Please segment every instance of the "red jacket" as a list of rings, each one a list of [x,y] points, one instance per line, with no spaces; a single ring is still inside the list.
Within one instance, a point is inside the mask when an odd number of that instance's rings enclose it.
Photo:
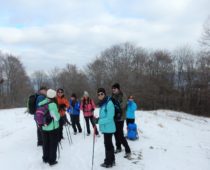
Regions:
[[[96,108],[94,101],[92,99],[88,98],[87,100],[83,99],[80,106],[80,110],[82,110],[85,117],[92,116],[95,108]]]
[[[64,116],[66,111],[66,108],[67,110],[70,106],[68,100],[64,97],[58,97],[57,95],[57,99],[56,97],[58,104],[58,105],[60,116]]]

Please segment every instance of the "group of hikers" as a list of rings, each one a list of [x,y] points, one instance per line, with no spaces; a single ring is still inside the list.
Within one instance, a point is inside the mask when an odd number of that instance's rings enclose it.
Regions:
[[[34,118],[36,122],[37,128],[37,146],[42,146],[43,150],[43,154],[42,159],[44,163],[49,163],[49,165],[53,165],[57,164],[57,148],[59,143],[63,138],[63,125],[72,125],[74,136],[78,133],[82,133],[83,130],[80,123],[80,112],[82,110],[86,126],[87,136],[91,135],[90,124],[91,122],[93,129],[93,133],[100,138],[99,131],[103,134],[104,140],[105,153],[105,157],[104,161],[101,165],[101,167],[109,168],[115,165],[115,154],[116,154],[122,151],[122,144],[125,149],[125,158],[131,158],[131,150],[128,143],[123,131],[124,127],[124,121],[126,120],[127,127],[131,124],[135,123],[135,110],[138,108],[134,100],[133,96],[126,97],[126,96],[121,90],[119,82],[112,85],[112,95],[108,96],[104,88],[97,89],[98,104],[99,110],[99,114],[97,118],[94,114],[94,110],[96,109],[96,105],[93,99],[89,97],[89,93],[85,90],[81,100],[78,99],[75,93],[72,94],[69,100],[65,97],[64,93],[64,89],[60,88],[56,90],[45,88],[47,87],[41,87],[38,92],[35,102]],[[43,117],[42,123],[39,123],[39,113],[43,113],[46,115],[46,111],[42,111],[46,109],[50,116]],[[116,147],[114,147],[112,139],[113,134],[115,138]],[[69,122],[66,114],[69,114],[71,122]],[[96,125],[98,124],[99,130]]]

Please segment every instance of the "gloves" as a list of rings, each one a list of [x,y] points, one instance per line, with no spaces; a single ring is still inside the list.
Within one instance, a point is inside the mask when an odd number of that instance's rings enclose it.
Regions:
[[[66,105],[64,104],[62,104],[58,106],[59,108],[59,110],[66,110]]]
[[[93,120],[95,124],[98,124],[99,118],[95,118],[94,116]]]

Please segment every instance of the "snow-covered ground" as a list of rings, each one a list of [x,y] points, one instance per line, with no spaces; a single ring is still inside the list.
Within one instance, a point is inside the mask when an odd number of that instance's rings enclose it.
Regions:
[[[116,170],[210,170],[210,118],[199,117],[177,112],[162,110],[156,111],[136,111],[136,120],[140,138],[136,141],[128,141],[132,151],[132,160],[128,160],[122,156],[124,156],[124,151],[116,155],[116,165],[111,169]],[[25,108],[20,108],[16,109],[0,110],[0,169],[5,170],[46,170],[50,169],[57,170],[91,170],[92,160],[92,156],[93,136],[84,136],[85,133],[74,135],[72,129],[70,129],[73,142],[70,146],[65,129],[64,130],[64,135],[65,139],[62,142],[62,148],[60,151],[60,157],[58,160],[58,164],[52,167],[42,162],[42,148],[36,146],[36,127],[32,116],[24,113]],[[95,148],[94,170],[105,169],[99,166],[103,162],[104,156],[103,136],[96,139]],[[83,118],[81,116],[81,124],[84,130]]]

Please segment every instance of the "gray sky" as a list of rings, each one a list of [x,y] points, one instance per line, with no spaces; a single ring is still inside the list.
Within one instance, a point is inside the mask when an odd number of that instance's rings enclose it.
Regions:
[[[94,59],[103,50],[117,43],[131,42],[138,46],[155,49],[159,48],[172,50],[183,45],[190,45],[193,49],[198,49],[198,41],[202,32],[204,22],[210,14],[210,1],[208,0],[128,0],[41,0],[9,0],[5,1],[1,0],[0,11],[0,51],[7,52],[19,56],[28,73],[38,70],[48,71],[55,67],[64,68],[67,63],[74,64],[81,68]]]

